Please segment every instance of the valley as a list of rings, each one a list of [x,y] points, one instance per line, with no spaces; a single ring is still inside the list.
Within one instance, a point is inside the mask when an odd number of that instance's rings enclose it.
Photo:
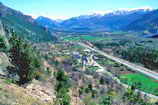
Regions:
[[[101,14],[82,15],[63,20],[54,20],[44,16],[40,16],[35,19],[30,16],[6,6],[0,2],[0,105],[158,105],[158,43],[157,34],[158,14],[157,9],[146,8],[114,10],[101,15]]]

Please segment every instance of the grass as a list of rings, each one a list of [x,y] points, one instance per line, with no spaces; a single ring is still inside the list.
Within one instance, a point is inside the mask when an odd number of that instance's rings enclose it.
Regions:
[[[70,46],[69,50],[72,51],[84,51],[82,50],[86,48],[83,47],[78,45],[72,45],[74,46]]]
[[[146,76],[142,74],[135,73],[133,74],[129,74],[121,75],[120,77],[121,81],[131,86],[131,85],[140,84],[136,86],[137,88],[145,92],[150,93],[154,95],[157,95],[158,97],[158,81],[157,81]]]
[[[98,63],[105,66],[108,65],[115,66],[119,65],[118,66],[120,65],[115,62],[111,60],[105,59],[100,59],[96,61],[98,62]]]
[[[78,36],[64,37],[63,40],[66,41],[81,41],[85,40],[88,41],[96,41],[105,40],[109,40],[111,39],[97,36],[83,35],[82,36]]]
[[[97,66],[90,66],[89,65],[88,70],[98,71],[96,70],[101,69]]]

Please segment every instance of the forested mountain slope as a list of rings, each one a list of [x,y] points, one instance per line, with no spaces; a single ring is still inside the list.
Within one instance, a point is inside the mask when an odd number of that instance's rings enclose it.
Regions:
[[[5,6],[1,3],[0,4],[0,19],[4,26],[4,28],[6,32],[10,30],[14,30],[19,35],[23,35],[20,37],[23,37],[29,40],[36,42],[45,41],[49,41],[54,40],[54,38],[50,32],[46,30],[42,27],[36,24],[31,16],[29,16],[25,15],[18,11],[17,11]]]

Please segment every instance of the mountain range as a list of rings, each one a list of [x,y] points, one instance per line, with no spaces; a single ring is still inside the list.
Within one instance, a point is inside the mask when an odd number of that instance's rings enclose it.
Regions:
[[[131,25],[130,23],[126,29],[129,30],[140,31],[141,29],[141,31],[145,30],[150,32],[153,33],[158,33],[158,10],[153,10],[155,11],[152,11],[144,15],[140,18],[136,20],[134,22],[133,21]]]
[[[55,30],[65,31],[76,32],[94,32],[119,31],[138,31],[142,32],[147,31],[151,33],[157,32],[155,31],[158,29],[157,26],[158,22],[157,20],[158,14],[158,10],[156,10],[148,8],[142,8],[138,9],[124,10],[119,10],[113,11],[103,14],[99,14],[83,15],[58,22],[59,21],[54,20],[41,16],[36,19],[36,22],[40,24],[38,25],[44,26],[44,27],[54,31]]]
[[[41,16],[36,19],[34,19],[30,16],[24,14],[16,10],[10,8],[0,3],[0,23],[2,23],[6,32],[8,30],[12,30],[16,31],[18,35],[25,38],[25,39],[37,42],[44,41],[49,41],[56,40],[57,35],[60,35],[62,31],[63,36],[64,35],[68,34],[65,32],[78,33],[82,33],[109,32],[121,31],[128,32],[142,32],[147,34],[150,33],[157,33],[158,27],[158,10],[149,8],[127,9],[111,11],[109,11],[104,14],[100,14],[96,13],[87,15],[83,15],[75,17],[73,17],[69,19],[60,21],[51,19],[50,18]]]

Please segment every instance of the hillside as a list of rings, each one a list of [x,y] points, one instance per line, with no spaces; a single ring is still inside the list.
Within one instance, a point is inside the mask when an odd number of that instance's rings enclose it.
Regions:
[[[25,15],[18,11],[17,11],[5,6],[1,3],[0,4],[0,20],[3,24],[6,32],[9,30],[14,30],[19,35],[23,35],[20,37],[23,37],[34,42],[47,41],[51,41],[55,39],[53,36],[49,31],[45,30],[46,29],[42,27],[37,25],[34,21],[32,17],[30,16]]]

